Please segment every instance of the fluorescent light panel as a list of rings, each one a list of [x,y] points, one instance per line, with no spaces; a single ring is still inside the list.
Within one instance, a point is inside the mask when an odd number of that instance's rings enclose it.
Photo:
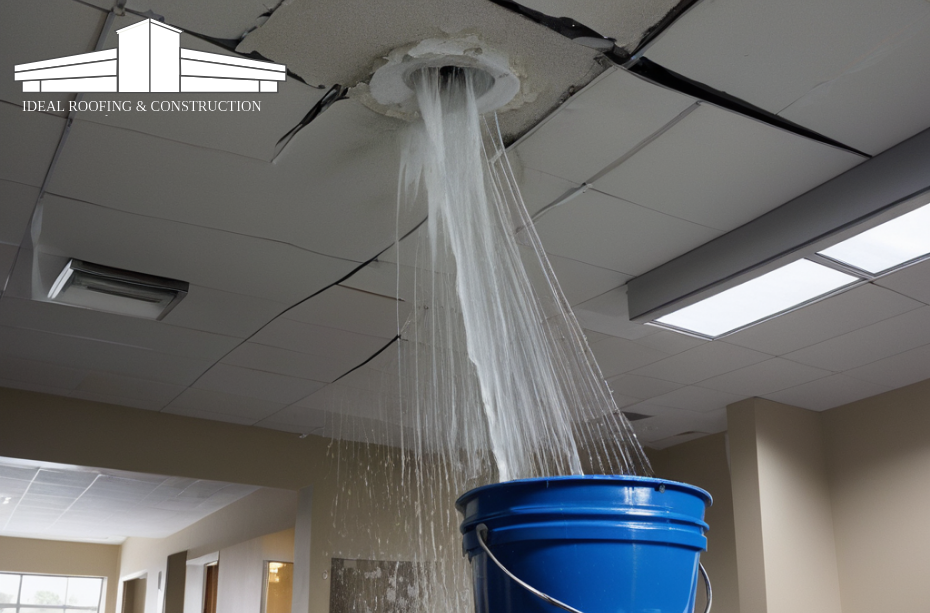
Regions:
[[[714,338],[768,318],[834,292],[861,279],[802,258],[794,262],[657,319],[655,323],[710,338]]]
[[[859,234],[819,252],[819,254],[845,264],[875,275],[879,274],[908,262],[930,255],[930,204],[924,206]]]

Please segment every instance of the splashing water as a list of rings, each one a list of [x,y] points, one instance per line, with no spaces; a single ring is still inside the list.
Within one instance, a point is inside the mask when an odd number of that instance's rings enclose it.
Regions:
[[[426,68],[412,75],[423,122],[412,125],[401,158],[398,217],[425,199],[430,217],[418,239],[398,241],[398,296],[410,270],[415,272],[408,304],[412,310],[402,326],[397,345],[333,388],[328,409],[334,418],[327,430],[333,437],[333,529],[328,539],[333,557],[388,561],[383,575],[393,581],[366,591],[355,588],[350,610],[448,612],[473,610],[469,564],[462,558],[455,499],[471,488],[498,480],[589,473],[651,475],[651,467],[630,426],[617,407],[553,273],[518,188],[493,117],[488,121],[478,115],[475,98],[476,76],[471,70]],[[403,605],[398,604],[398,581],[406,577],[408,587]]]

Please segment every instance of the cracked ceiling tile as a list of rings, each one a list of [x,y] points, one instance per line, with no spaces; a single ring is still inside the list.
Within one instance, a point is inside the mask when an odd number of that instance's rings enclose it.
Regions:
[[[394,49],[430,38],[442,38],[480,33],[480,39],[491,47],[508,54],[518,73],[523,74],[523,95],[528,101],[518,108],[502,114],[499,121],[506,138],[521,134],[534,125],[562,101],[570,89],[578,89],[604,70],[595,51],[572,42],[566,38],[515,13],[483,0],[440,1],[420,0],[387,0],[375,3],[358,0],[322,3],[311,0],[295,0],[281,6],[264,25],[248,35],[236,50],[247,53],[255,51],[276,62],[283,63],[308,82],[353,86],[368,80],[380,59]]]

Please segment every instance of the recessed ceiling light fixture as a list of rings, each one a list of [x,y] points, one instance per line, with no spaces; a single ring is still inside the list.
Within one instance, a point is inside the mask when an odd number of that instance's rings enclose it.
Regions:
[[[187,295],[190,285],[186,282],[128,271],[72,259],[67,263],[48,294],[50,300],[76,306],[112,313],[156,320],[161,320]]]
[[[728,335],[930,258],[930,177],[925,169],[930,166],[930,129],[867,161],[762,216],[628,282],[627,295],[630,320],[710,339]]]

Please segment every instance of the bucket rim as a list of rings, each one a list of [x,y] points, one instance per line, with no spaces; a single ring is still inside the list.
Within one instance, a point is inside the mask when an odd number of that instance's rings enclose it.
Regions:
[[[474,488],[460,495],[455,504],[456,509],[464,514],[466,500],[474,498],[487,490],[503,487],[546,482],[564,482],[568,481],[583,482],[629,482],[641,485],[649,484],[651,486],[664,485],[696,495],[704,500],[705,506],[713,505],[713,499],[709,492],[699,487],[689,484],[672,480],[634,475],[607,475],[593,474],[591,475],[576,475],[528,478],[488,484]]]

